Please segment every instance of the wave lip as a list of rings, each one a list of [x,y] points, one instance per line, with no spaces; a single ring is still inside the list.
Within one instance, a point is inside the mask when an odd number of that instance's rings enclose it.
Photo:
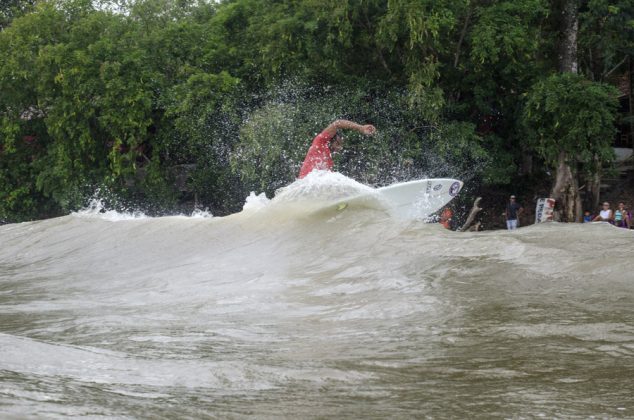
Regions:
[[[286,187],[281,188],[276,191],[274,201],[280,203],[298,202],[311,201],[323,203],[363,194],[372,194],[376,189],[360,183],[339,173],[324,171],[313,171],[304,178],[298,180]]]
[[[326,171],[313,171],[303,178],[295,181],[287,186],[278,189],[272,199],[267,198],[264,192],[258,195],[254,191],[247,197],[242,213],[251,214],[265,211],[267,215],[285,219],[308,215],[332,205],[346,198],[363,196],[370,200],[378,200],[376,189],[358,182],[339,173]]]

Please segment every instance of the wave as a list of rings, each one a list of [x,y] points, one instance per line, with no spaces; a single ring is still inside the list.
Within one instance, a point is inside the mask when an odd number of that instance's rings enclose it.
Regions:
[[[16,416],[84,415],[180,417],[212,412],[232,417],[254,412],[265,417],[358,416],[418,416],[422,411],[440,417],[464,417],[483,405],[501,417],[532,416],[539,399],[539,414],[575,417],[582,413],[614,418],[617,406],[626,410],[632,371],[624,368],[634,360],[633,327],[629,316],[634,292],[630,266],[633,232],[603,224],[541,224],[508,231],[456,233],[423,221],[398,221],[369,206],[322,212],[319,208],[355,191],[367,193],[369,188],[336,174],[316,174],[279,191],[273,199],[252,194],[242,212],[222,218],[203,214],[150,217],[136,213],[111,213],[95,204],[80,212],[55,219],[0,226],[0,377],[3,383],[0,404]],[[578,405],[578,401],[594,394],[596,380],[608,384],[603,405]],[[46,394],[64,403],[37,398]],[[456,392],[461,395],[461,405],[454,404]]]

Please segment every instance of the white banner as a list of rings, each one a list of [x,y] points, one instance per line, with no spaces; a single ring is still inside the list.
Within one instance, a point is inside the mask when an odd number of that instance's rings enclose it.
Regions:
[[[535,215],[535,223],[539,223],[547,221],[553,221],[553,212],[555,204],[555,200],[551,198],[540,198],[537,202],[536,210]]]

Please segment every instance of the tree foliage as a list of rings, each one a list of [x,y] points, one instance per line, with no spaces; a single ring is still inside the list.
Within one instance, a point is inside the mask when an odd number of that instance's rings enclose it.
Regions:
[[[611,145],[614,133],[614,115],[618,104],[616,99],[617,93],[615,87],[590,81],[576,74],[565,73],[553,75],[536,83],[528,93],[523,118],[531,145],[548,164],[554,167],[561,153],[574,158],[573,163],[594,164],[595,159],[605,162],[611,161],[615,156]],[[594,168],[594,165],[588,165],[587,170]]]
[[[219,3],[203,0],[7,0],[0,11],[0,220],[16,221],[62,214],[80,207],[96,188],[104,188],[145,208],[169,211],[191,202],[221,214],[237,210],[250,190],[272,192],[294,179],[312,137],[337,117],[376,124],[380,132],[372,140],[351,134],[336,162],[339,170],[366,183],[379,184],[421,176],[455,176],[481,183],[505,184],[515,179],[523,153],[535,153],[548,166],[555,147],[565,147],[584,157],[592,155],[608,161],[615,92],[587,80],[608,81],[623,73],[623,63],[633,52],[634,29],[632,4],[619,0],[585,0],[581,2],[579,47],[582,75],[574,79],[550,77],[556,67],[558,28],[556,2],[524,0],[438,2],[431,0],[301,0],[289,2],[264,0],[229,0]]]

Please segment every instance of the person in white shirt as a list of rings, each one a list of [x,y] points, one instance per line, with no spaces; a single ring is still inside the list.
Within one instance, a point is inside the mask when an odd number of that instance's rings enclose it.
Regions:
[[[604,202],[602,206],[602,209],[599,214],[592,220],[595,221],[602,221],[611,222],[613,219],[613,213],[608,202]]]

